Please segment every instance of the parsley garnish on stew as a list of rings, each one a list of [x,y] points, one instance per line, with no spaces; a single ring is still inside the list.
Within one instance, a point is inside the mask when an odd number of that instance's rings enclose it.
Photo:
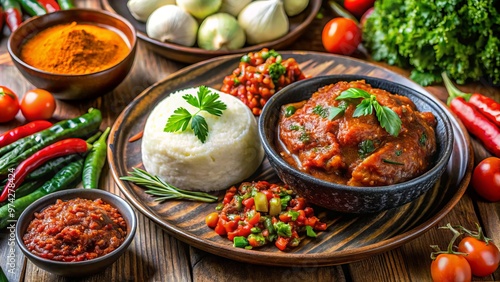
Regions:
[[[341,93],[336,99],[340,100],[361,98],[363,99],[356,107],[356,109],[353,114],[353,117],[358,117],[366,115],[370,115],[373,113],[373,109],[375,110],[375,114],[382,128],[383,128],[390,134],[397,137],[401,129],[401,120],[397,114],[391,109],[389,107],[380,105],[375,96],[361,89],[355,88],[349,88]]]
[[[191,128],[200,141],[203,143],[205,142],[209,132],[208,125],[204,117],[198,114],[202,111],[205,111],[216,116],[221,116],[223,111],[227,109],[227,105],[219,100],[219,94],[213,93],[205,86],[200,86],[196,96],[189,94],[184,95],[181,97],[190,104],[198,109],[193,115],[186,109],[182,107],[177,108],[167,121],[164,130],[166,132],[182,132],[186,130],[190,122],[191,124]]]

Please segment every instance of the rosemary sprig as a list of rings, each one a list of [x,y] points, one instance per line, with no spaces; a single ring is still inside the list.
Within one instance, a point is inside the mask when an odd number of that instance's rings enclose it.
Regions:
[[[180,189],[167,183],[158,177],[150,174],[144,170],[137,168],[133,168],[133,172],[129,172],[130,176],[123,176],[119,178],[122,180],[129,181],[141,186],[148,188],[145,192],[151,195],[157,196],[156,201],[163,201],[173,199],[184,199],[193,201],[210,202],[214,202],[218,200],[218,197],[202,192],[191,191]]]

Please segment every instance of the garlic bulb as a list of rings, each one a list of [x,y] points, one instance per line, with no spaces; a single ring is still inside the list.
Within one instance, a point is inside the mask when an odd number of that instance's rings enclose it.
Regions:
[[[251,2],[253,0],[222,0],[222,4],[219,10],[219,12],[223,12],[228,13],[236,17],[237,17],[241,10]]]
[[[284,7],[285,11],[288,16],[294,16],[299,14],[303,11],[305,10],[309,3],[309,0],[283,0]]]
[[[238,16],[238,21],[240,25],[244,30],[249,44],[257,44],[273,40],[283,36],[288,32],[289,26],[289,22],[282,3],[281,0],[268,0],[266,1],[255,1],[250,3],[242,10]]]
[[[127,3],[127,7],[134,18],[140,21],[146,22],[151,13],[158,8],[165,5],[171,4],[175,4],[175,0],[129,0]]]
[[[225,13],[217,13],[207,17],[201,24],[198,31],[198,46],[204,49],[211,50],[232,50],[241,48],[245,43],[245,32],[239,25],[236,19],[232,15]]]
[[[150,16],[147,21],[146,26],[147,35],[152,38],[165,42],[170,42],[186,46],[193,46],[196,40],[198,25],[197,21],[188,13],[176,5],[165,5],[155,10]]]
[[[219,9],[222,3],[222,0],[176,0],[177,5],[182,8],[193,16],[201,20],[212,14],[216,13]]]

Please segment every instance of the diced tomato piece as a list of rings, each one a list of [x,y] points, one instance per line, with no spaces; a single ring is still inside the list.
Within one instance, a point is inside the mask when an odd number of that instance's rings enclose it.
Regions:
[[[260,245],[258,241],[254,238],[248,238],[249,245],[253,247],[259,247]]]
[[[306,218],[306,220],[305,224],[312,227],[316,227],[315,226],[318,221],[318,218],[314,216],[313,216]]]
[[[251,197],[249,198],[248,198],[242,201],[242,203],[245,207],[247,209],[251,209],[253,207],[254,203],[254,199],[255,198]]]
[[[289,238],[284,238],[286,237],[279,236],[275,243],[275,245],[279,250],[284,251],[286,248],[288,244],[289,240]]]
[[[311,207],[305,207],[304,210],[306,217],[309,217],[314,215],[314,209]]]
[[[238,225],[238,221],[228,221],[224,223],[224,228],[226,229],[227,233],[231,232],[237,229]]]
[[[254,216],[251,218],[249,218],[246,220],[248,224],[252,225],[253,226],[257,224],[260,220],[261,216],[261,213],[259,212],[255,212]]]
[[[281,213],[279,216],[279,220],[283,222],[288,223],[291,219],[291,217],[286,213]]]
[[[305,208],[306,204],[305,199],[300,197],[298,197],[294,199],[294,203],[295,203],[292,209],[297,211],[302,210]]]
[[[274,195],[271,191],[267,190],[262,190],[261,192],[265,194],[268,201],[273,198]]]
[[[317,222],[314,227],[314,229],[319,231],[323,231],[327,229],[327,227],[326,223],[321,222]]]
[[[227,232],[222,222],[221,221],[220,219],[214,230],[218,235],[226,235],[227,233]]]

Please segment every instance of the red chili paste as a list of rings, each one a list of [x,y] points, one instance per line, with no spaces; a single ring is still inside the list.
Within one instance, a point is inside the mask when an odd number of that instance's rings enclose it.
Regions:
[[[29,251],[43,258],[59,261],[72,262],[90,260],[110,253],[122,244],[127,234],[126,222],[118,210],[100,199],[92,200],[76,198],[68,201],[57,200],[55,204],[48,207],[39,213],[35,213],[35,217],[29,225],[23,237],[24,243]]]

